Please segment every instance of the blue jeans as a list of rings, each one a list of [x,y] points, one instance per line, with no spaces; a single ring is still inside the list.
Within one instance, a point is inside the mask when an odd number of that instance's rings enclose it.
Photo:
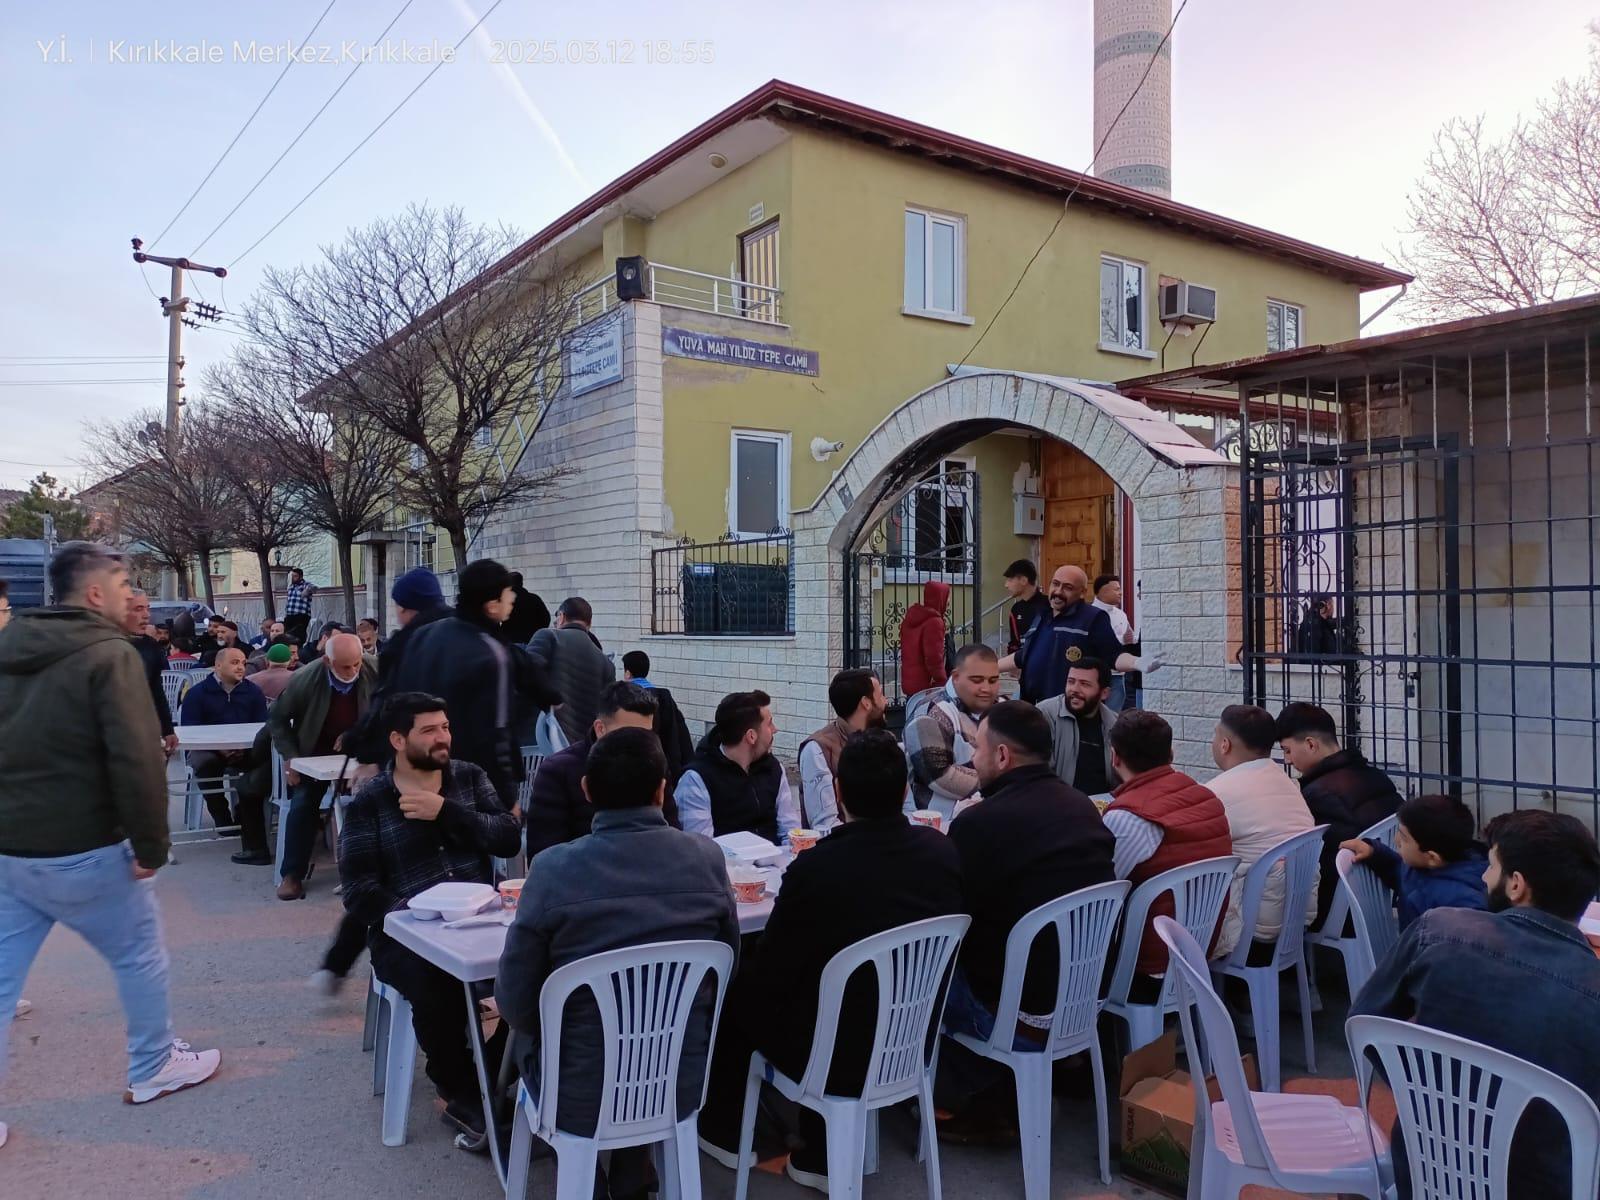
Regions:
[[[972,992],[961,969],[958,965],[953,971],[944,1013],[943,1027],[946,1032],[964,1034],[986,1042],[993,1035],[996,1017]],[[1040,1043],[1026,1040],[1019,1034],[1014,1034],[1012,1048],[1016,1051],[1038,1051],[1042,1049]]]
[[[1125,674],[1115,673],[1112,677],[1109,696],[1105,703],[1107,707],[1117,712],[1123,711],[1127,702]]]
[[[130,1086],[157,1074],[168,1061],[173,1037],[168,1000],[168,962],[152,881],[132,878],[133,853],[127,842],[79,854],[55,858],[27,858],[0,855],[0,1077],[4,1074],[12,1014],[31,964],[49,931],[58,921],[79,934],[108,962],[114,972],[127,1024]]]
[[[329,786],[325,781],[303,779],[290,790],[289,810],[281,819],[285,821],[284,850],[283,861],[279,865],[282,875],[303,881],[308,871],[317,835],[321,827],[320,818],[321,803]]]

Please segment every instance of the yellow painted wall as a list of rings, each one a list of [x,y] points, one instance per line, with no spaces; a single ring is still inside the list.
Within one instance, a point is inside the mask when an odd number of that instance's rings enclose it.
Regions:
[[[820,374],[815,378],[666,358],[665,363],[665,488],[675,532],[711,541],[728,527],[729,430],[738,427],[791,433],[791,510],[806,508],[868,432],[907,397],[946,378],[945,365],[968,356],[969,363],[1112,381],[1161,370],[1162,361],[1097,350],[1101,252],[1146,263],[1147,325],[1155,348],[1166,335],[1155,319],[1155,287],[1164,274],[1219,288],[1219,319],[1204,340],[1198,361],[1219,361],[1265,352],[1267,298],[1303,305],[1305,340],[1328,342],[1356,336],[1359,317],[1357,288],[1285,261],[1074,205],[981,347],[972,346],[1061,211],[1060,201],[994,180],[810,130],[796,129],[789,141],[646,225],[646,252],[652,261],[728,274],[752,203],[764,203],[764,220],[780,219],[780,281],[787,329],[667,308],[662,322],[820,351]],[[965,216],[968,325],[903,315],[903,210],[908,203]],[[1011,528],[1010,476],[1014,461],[992,482],[985,470],[985,544],[996,552]],[[846,442],[845,450],[823,465],[813,461],[808,444],[816,435]],[[1186,365],[1199,334],[1171,339],[1165,366]]]

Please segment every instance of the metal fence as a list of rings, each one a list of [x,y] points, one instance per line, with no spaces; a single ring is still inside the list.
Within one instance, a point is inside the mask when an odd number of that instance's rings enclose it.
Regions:
[[[1600,635],[1597,631],[1600,546],[1600,410],[1595,405],[1590,344],[1600,332],[1600,305],[1532,330],[1513,323],[1339,363],[1319,363],[1313,375],[1244,382],[1241,393],[1278,406],[1272,419],[1242,415],[1241,657],[1245,700],[1273,707],[1291,700],[1312,700],[1333,712],[1343,736],[1411,793],[1446,792],[1462,797],[1482,820],[1512,808],[1555,808],[1600,825]],[[1310,417],[1331,407],[1341,415],[1336,436],[1312,435]]]
[[[652,633],[736,637],[786,636],[794,633],[793,534],[787,530],[776,530],[764,538],[738,538],[727,536],[715,543],[695,543],[686,539],[674,546],[652,552]]]

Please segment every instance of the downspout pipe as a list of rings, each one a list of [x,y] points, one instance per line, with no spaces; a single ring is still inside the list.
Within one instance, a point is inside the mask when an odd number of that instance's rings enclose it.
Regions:
[[[1360,322],[1357,332],[1362,331],[1397,302],[1404,297],[1409,286],[1409,281],[1400,285],[1399,290],[1378,309],[1368,317]]]

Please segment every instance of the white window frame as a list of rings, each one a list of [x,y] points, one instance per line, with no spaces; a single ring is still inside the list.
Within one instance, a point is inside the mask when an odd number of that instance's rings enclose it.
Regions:
[[[1268,330],[1267,353],[1273,353],[1285,350],[1302,348],[1306,344],[1305,335],[1305,306],[1291,302],[1275,299],[1269,297],[1267,303]],[[1297,343],[1292,346],[1284,345],[1273,347],[1270,340],[1271,314],[1274,308],[1281,310],[1284,315],[1280,316],[1279,331],[1285,329],[1287,310],[1293,309],[1297,314]]]
[[[771,536],[771,530],[749,531],[737,529],[738,497],[738,448],[740,440],[747,440],[771,443],[777,446],[778,482],[777,508],[780,527],[789,528],[790,512],[791,435],[787,432],[736,428],[730,431],[729,484],[727,491],[727,530],[735,540],[754,540]]]
[[[1150,269],[1148,263],[1103,251],[1099,259],[1096,280],[1097,293],[1096,314],[1096,339],[1098,348],[1102,351],[1150,359],[1156,358],[1155,352],[1149,348],[1150,324]],[[1128,266],[1139,269],[1141,281],[1139,299],[1140,317],[1139,342],[1137,346],[1125,344],[1125,332],[1120,325],[1125,316],[1119,315],[1119,332],[1122,340],[1109,342],[1104,340],[1101,325],[1104,298],[1101,275],[1106,265],[1113,265],[1118,268],[1118,313],[1123,314],[1122,300],[1124,291],[1123,272]]]
[[[887,568],[884,574],[887,583],[911,583],[936,581],[959,585],[972,583],[970,571],[930,571],[914,565],[909,568]],[[970,480],[976,473],[976,458],[970,455],[951,454],[940,457],[938,468],[942,479],[950,464],[959,464]],[[900,541],[891,552],[905,559],[914,560],[916,556],[915,525],[911,524],[902,528]],[[974,508],[972,490],[969,484],[965,489],[966,544],[971,547],[975,535],[974,522]],[[919,489],[925,486],[949,486],[944,484],[933,485],[924,478],[919,478],[894,507],[884,521],[890,521],[894,511],[908,508]]]
[[[921,305],[906,303],[905,263],[902,264],[902,314],[972,325],[974,320],[966,314],[966,217],[959,215],[906,203],[902,213],[901,239],[904,244],[904,222],[907,215],[916,214],[924,219],[923,254],[923,292]],[[954,269],[953,292],[954,308],[948,310],[932,307],[933,256],[933,228],[936,223],[952,227],[954,231]]]

